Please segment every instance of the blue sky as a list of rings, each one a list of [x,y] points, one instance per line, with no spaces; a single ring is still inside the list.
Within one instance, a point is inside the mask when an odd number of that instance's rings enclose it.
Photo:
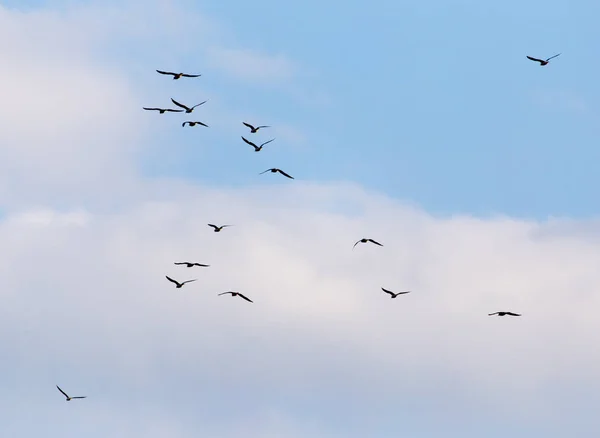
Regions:
[[[600,248],[595,189],[599,182],[597,51],[599,4],[588,2],[373,1],[369,2],[240,2],[145,0],[107,1],[25,1],[0,1],[0,33],[5,61],[0,68],[0,91],[7,103],[0,111],[0,240],[0,339],[8,361],[0,361],[2,436],[57,436],[181,438],[203,435],[224,438],[482,437],[589,436],[599,426],[591,406],[599,405],[600,359],[596,345]],[[142,106],[171,106],[170,97],[188,104],[209,101],[189,115],[144,113]],[[155,69],[201,73],[203,77],[175,81],[155,73]],[[206,271],[175,267],[172,261],[189,258],[212,265]],[[256,300],[250,305],[215,293],[239,288]],[[180,290],[172,288],[163,275],[200,280]],[[74,395],[89,395],[85,402],[63,402],[55,383]],[[259,141],[277,138],[256,154],[240,136]],[[523,312],[524,318],[488,318],[497,309]],[[379,290],[383,286],[412,293],[392,301]],[[362,236],[381,240],[385,247],[351,245]],[[294,181],[260,171],[277,166],[295,176]],[[562,52],[543,69],[525,56],[547,57]],[[234,224],[218,235],[207,228],[206,222]],[[242,121],[273,126],[250,135]],[[183,120],[204,120],[210,127],[181,128]]]

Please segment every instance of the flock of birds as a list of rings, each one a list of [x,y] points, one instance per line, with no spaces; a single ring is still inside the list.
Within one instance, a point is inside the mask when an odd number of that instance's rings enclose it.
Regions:
[[[143,107],[144,110],[151,111],[157,111],[161,114],[168,112],[173,112],[175,113],[184,112],[188,114],[192,113],[195,108],[202,105],[207,102],[207,100],[193,106],[189,107],[171,98],[172,103],[182,109],[151,107]],[[177,80],[183,77],[188,78],[196,78],[202,76],[198,74],[177,73],[159,70],[155,70],[160,74],[173,76],[173,80]],[[274,138],[258,145],[242,136],[242,140],[247,144],[254,147],[255,152],[259,152],[267,144],[275,140]],[[188,268],[199,267],[210,267],[210,265],[194,262],[184,261],[182,262],[174,262],[175,265],[183,265]],[[551,59],[558,57],[562,53],[559,53],[546,59],[542,59],[526,56],[531,61],[539,62],[540,66],[546,66]],[[167,280],[175,285],[176,288],[182,288],[185,284],[197,281],[197,279],[192,279],[180,282],[166,275]],[[252,300],[241,293],[236,291],[229,291],[217,294],[218,296],[225,295],[237,296],[253,304]],[[521,316],[521,314],[508,311],[499,311],[488,314],[488,316]],[[411,291],[394,292],[382,287],[382,291],[394,299],[401,295],[410,293]],[[267,125],[254,126],[246,122],[241,123],[249,128],[251,134],[257,133],[261,128],[267,128],[271,127]],[[371,243],[378,246],[384,245],[370,238],[361,238],[354,244],[353,249],[360,243]],[[290,175],[278,168],[272,168],[260,173],[261,174],[268,172],[279,173],[288,178],[295,179]],[[64,395],[67,401],[86,398],[88,396],[83,396],[71,397],[56,384],[57,389]],[[199,125],[207,127],[209,126],[200,121],[184,121],[181,127]],[[224,225],[206,224],[216,232],[220,232],[225,228],[232,225]]]

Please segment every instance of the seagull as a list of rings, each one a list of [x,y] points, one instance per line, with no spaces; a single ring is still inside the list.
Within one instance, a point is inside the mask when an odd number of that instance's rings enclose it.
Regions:
[[[209,267],[210,265],[203,264],[190,262],[174,262],[175,265],[186,265],[186,267],[190,268],[194,266],[205,267]]]
[[[359,243],[364,243],[371,242],[377,245],[382,246],[384,246],[383,245],[372,239],[362,238],[364,239],[361,239],[354,244],[353,249]]]
[[[544,66],[548,64],[550,60],[560,55],[562,53],[560,53],[544,60],[540,59],[529,56],[527,56],[527,58],[533,61],[535,61],[540,63],[540,66]]]
[[[160,114],[164,114],[166,112],[183,112],[183,110],[171,109],[157,108],[153,108],[143,107],[144,110],[153,111],[159,111]]]
[[[191,127],[195,126],[197,124],[207,127],[209,126],[203,123],[204,122],[196,121],[186,121],[182,123],[182,127],[185,127],[186,123]]]
[[[275,138],[263,143],[259,146],[248,140],[242,136],[241,138],[242,138],[244,142],[254,147],[255,151],[255,152],[259,152],[263,147],[265,145],[275,140]]]
[[[188,77],[192,78],[202,76],[200,75],[194,75],[182,73],[167,72],[165,71],[155,70],[159,73],[165,75],[172,75],[174,80],[180,79],[182,77]]]
[[[386,293],[390,295],[392,299],[397,297],[399,295],[403,294],[410,293],[410,291],[405,291],[397,293],[392,292],[382,287],[381,289]]]
[[[247,122],[242,122],[244,125],[251,129],[251,133],[255,133],[261,128],[271,127],[266,125],[260,126],[255,127],[250,124],[246,123]]]
[[[218,226],[213,224],[209,224],[207,225],[214,228],[214,232],[220,232],[223,228],[231,226],[232,225],[226,225]]]
[[[181,283],[180,283],[173,279],[167,276],[165,277],[171,282],[175,284],[176,284],[176,288],[181,288],[184,284],[198,280],[196,279],[188,280]]]
[[[276,168],[270,168],[272,169],[268,169],[263,172],[259,173],[262,174],[263,174],[270,171],[270,172],[274,173],[278,172],[287,177],[291,179],[295,179],[294,178],[280,169]]]
[[[71,397],[66,394],[58,385],[56,385],[57,389],[66,397],[66,401],[70,401],[74,399],[83,399],[87,397],[85,396]]]
[[[515,316],[521,316],[521,314],[518,314],[510,312],[506,312],[500,311],[501,312],[497,312],[493,313],[487,315],[490,316],[496,315],[500,316],[504,316],[506,315]]]
[[[195,108],[207,102],[208,101],[204,101],[192,107],[191,108],[178,102],[171,98],[172,102],[176,105],[186,110],[185,112],[187,113],[191,113],[193,110]]]
[[[229,292],[226,292],[218,294],[219,295],[230,294],[233,296],[231,297],[239,296],[247,301],[252,302],[250,303],[254,302],[242,294],[238,292],[231,291],[227,291]]]

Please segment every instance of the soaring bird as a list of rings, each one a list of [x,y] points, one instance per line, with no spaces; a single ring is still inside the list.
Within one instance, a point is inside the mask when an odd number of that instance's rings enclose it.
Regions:
[[[153,111],[159,111],[160,114],[164,114],[166,112],[183,112],[183,110],[171,109],[157,108],[153,108],[143,107],[144,110]]]
[[[527,56],[527,58],[533,61],[535,61],[540,63],[540,66],[544,66],[548,64],[550,60],[560,55],[562,53],[560,53],[544,60],[540,59],[529,56]]]
[[[397,297],[399,295],[403,294],[410,293],[410,291],[406,291],[395,293],[388,290],[382,287],[381,289],[386,293],[390,295],[392,299]]]
[[[244,122],[242,122],[243,124],[249,128],[250,128],[251,132],[252,133],[256,133],[259,129],[269,127],[271,126],[264,125],[255,127],[248,123]]]
[[[493,313],[487,315],[490,316],[496,315],[500,316],[504,316],[506,315],[515,316],[521,316],[521,314],[518,314],[510,312],[502,311],[501,311]]]
[[[186,113],[192,113],[193,109],[207,102],[208,101],[204,101],[192,107],[191,108],[176,101],[172,98],[171,97],[172,102],[176,105],[184,109]]]
[[[167,276],[166,277],[168,280],[176,285],[176,288],[180,288],[183,287],[184,284],[198,280],[196,279],[188,280],[181,283]]]
[[[71,397],[66,394],[58,385],[56,385],[57,389],[66,397],[66,401],[70,401],[74,399],[83,399],[87,397],[85,396]]]
[[[210,265],[203,264],[190,262],[174,262],[175,265],[186,265],[186,267],[190,268],[194,266],[205,267],[209,267]]]
[[[364,243],[371,242],[377,245],[382,246],[384,246],[383,245],[372,239],[362,238],[364,239],[361,239],[354,244],[353,249],[359,243]]]
[[[190,78],[199,77],[202,75],[194,75],[182,73],[167,72],[165,71],[155,70],[159,73],[165,75],[172,75],[174,80],[180,79],[182,77],[188,77]]]
[[[258,146],[254,143],[248,140],[242,136],[241,138],[242,138],[244,142],[254,147],[255,151],[255,152],[259,152],[263,147],[265,145],[275,140],[275,138],[263,143],[259,146]]]
[[[218,226],[213,224],[209,224],[207,225],[214,228],[214,232],[220,232],[223,228],[231,226],[232,225],[226,225]]]
[[[190,127],[192,127],[196,125],[196,124],[201,125],[207,127],[209,126],[203,123],[204,122],[196,121],[186,121],[182,123],[182,127],[185,127],[186,124],[189,124]]]
[[[226,292],[218,294],[219,295],[230,294],[233,296],[231,297],[239,296],[247,301],[252,303],[253,301],[248,298],[242,294],[241,293],[232,291],[227,291],[229,292]]]
[[[283,175],[291,179],[295,179],[294,178],[280,169],[276,168],[270,168],[272,169],[268,169],[263,172],[259,173],[262,174],[263,174],[270,171],[270,172],[274,173],[278,172]]]

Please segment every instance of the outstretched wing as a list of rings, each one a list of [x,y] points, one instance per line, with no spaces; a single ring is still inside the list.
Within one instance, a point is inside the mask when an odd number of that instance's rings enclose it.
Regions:
[[[186,121],[182,123],[182,127],[185,127],[185,125],[191,123],[188,121]]]
[[[249,302],[253,303],[254,302],[242,294],[240,293],[238,293],[238,297],[239,296]]]
[[[261,148],[262,147],[267,144],[275,140],[275,138],[274,138],[270,140],[261,144]]]
[[[191,109],[193,109],[207,102],[208,101],[204,101],[198,104],[193,106]]]
[[[268,169],[263,172],[259,173],[261,174],[265,174],[264,173],[274,170],[272,168],[270,169]]]
[[[542,63],[545,61],[540,59],[539,59],[529,56],[527,56],[527,58],[533,61],[534,61]]]
[[[172,102],[176,105],[187,110],[189,110],[191,109],[186,106],[176,101],[172,98],[171,97]]]
[[[278,172],[287,177],[291,179],[295,179],[293,177],[280,169],[278,169]]]
[[[165,277],[171,282],[177,285],[181,284],[180,283],[173,279],[167,276]]]
[[[499,314],[499,312],[495,312],[495,313],[488,314],[488,316],[491,316]]]
[[[382,287],[381,289],[386,293],[392,295],[393,297],[394,293]]]
[[[259,147],[257,146],[252,142],[248,140],[242,136],[243,137],[241,137],[244,142],[252,146],[256,149]]]
[[[204,123],[199,121],[197,121],[195,122],[195,123],[203,126],[207,127],[209,126]]]
[[[257,130],[261,128],[271,127],[266,125],[262,125],[255,128],[257,129]]]
[[[183,112],[183,110],[171,109],[166,109],[163,111],[172,112]]]
[[[183,77],[190,77],[190,78],[194,77],[198,77],[202,76],[200,74],[196,75],[188,74],[182,74]]]
[[[69,396],[57,385],[56,384],[57,389],[67,398],[69,398]]]
[[[86,396],[79,396],[75,397],[71,397],[71,399],[83,399],[88,397]]]
[[[358,243],[362,243],[361,242],[362,239],[358,241],[354,244],[353,248],[354,250],[354,248]]]
[[[174,262],[175,265],[184,265],[190,263],[188,262]],[[168,276],[167,278],[169,278]]]
[[[507,315],[516,316],[521,316],[521,314],[518,314],[510,312],[506,312]]]
[[[232,294],[232,292],[223,292],[225,293],[221,293],[217,294],[220,295],[218,296],[228,294]]]
[[[369,239],[367,240],[377,245],[382,246],[383,246],[383,245],[376,241],[372,239]]]
[[[196,279],[191,279],[193,280],[188,280],[181,283],[183,285],[187,283],[188,283],[198,280]]]
[[[245,122],[242,122],[244,125],[248,127],[252,130],[256,129],[252,126],[252,125]]]
[[[560,54],[557,54],[551,57],[546,59],[546,61],[548,61],[560,55],[562,53],[558,53]]]
[[[155,70],[159,73],[165,75],[171,75],[175,76],[178,74],[171,72],[167,72],[165,71]]]
[[[210,265],[203,264],[197,263],[192,264],[195,266],[204,267],[209,267]]]
[[[160,111],[163,109],[159,108],[153,108],[143,107],[144,110],[155,111]]]
[[[206,224],[209,226],[215,228],[213,229],[218,229],[219,227],[213,224]]]

